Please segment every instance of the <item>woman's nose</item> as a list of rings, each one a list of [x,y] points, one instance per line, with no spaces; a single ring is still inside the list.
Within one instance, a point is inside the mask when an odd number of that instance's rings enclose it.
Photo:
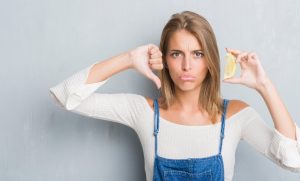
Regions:
[[[189,70],[191,69],[191,67],[189,58],[185,58],[183,62],[183,70],[186,70],[184,71]]]

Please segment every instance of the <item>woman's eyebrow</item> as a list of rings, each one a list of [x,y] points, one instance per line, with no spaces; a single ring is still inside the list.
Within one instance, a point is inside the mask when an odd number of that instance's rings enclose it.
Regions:
[[[182,52],[183,54],[183,51],[175,49],[169,51]],[[203,51],[200,49],[195,49],[197,50],[192,50],[191,52],[199,51]]]

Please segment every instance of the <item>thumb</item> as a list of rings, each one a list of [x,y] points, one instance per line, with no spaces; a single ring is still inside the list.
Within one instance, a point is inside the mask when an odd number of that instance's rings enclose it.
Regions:
[[[232,77],[232,78],[223,79],[222,82],[229,83],[237,84],[241,83],[241,79],[236,77]]]
[[[147,72],[147,77],[155,83],[157,88],[159,89],[161,86],[161,82],[157,75],[155,74],[150,70]]]

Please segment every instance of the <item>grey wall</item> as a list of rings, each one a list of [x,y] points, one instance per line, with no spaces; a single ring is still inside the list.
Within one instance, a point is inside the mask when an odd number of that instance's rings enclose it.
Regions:
[[[64,0],[0,0],[0,56],[1,64],[0,79],[1,83],[0,146],[0,181],[42,181],[84,180],[88,181],[105,180],[141,181],[145,179],[143,155],[140,143],[134,131],[122,125],[84,117],[60,109],[49,96],[49,88],[81,69],[96,61],[101,60],[143,44],[154,43],[158,45],[161,31],[165,23],[173,13],[185,10],[191,10],[203,15],[210,21],[216,33],[221,55],[225,55],[225,47],[238,48],[257,52],[268,74],[276,86],[295,121],[300,125],[299,100],[300,85],[299,61],[300,53],[299,45],[300,39],[300,1],[258,0],[241,1],[237,0],[219,1],[212,0],[206,1],[195,0],[191,1],[176,0],[162,1],[156,0],[148,1],[134,0],[130,1]],[[259,181],[272,180],[283,180],[300,181],[300,175],[281,169],[245,143],[241,142],[238,148],[236,156],[235,180],[255,180]],[[115,76],[101,88],[101,92],[128,92],[151,96],[154,96],[155,85],[134,71],[125,71]],[[222,84],[222,92],[225,97],[232,99],[241,99],[256,108],[268,124],[272,126],[271,117],[261,97],[253,90],[239,85]]]

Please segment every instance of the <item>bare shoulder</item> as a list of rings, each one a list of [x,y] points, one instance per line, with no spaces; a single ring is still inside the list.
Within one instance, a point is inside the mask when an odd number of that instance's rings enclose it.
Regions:
[[[244,109],[245,108],[249,106],[248,104],[243,101],[239,100],[230,100],[228,104],[226,116],[226,118],[228,118]]]
[[[144,96],[146,100],[147,101],[149,106],[150,106],[153,111],[154,109],[154,100],[152,98],[145,96]],[[161,97],[157,99],[158,101],[159,107],[160,109],[164,109],[164,106],[160,103],[162,102],[162,98]]]
[[[153,108],[153,99],[149,97],[145,96],[144,96],[148,103],[151,108]]]

